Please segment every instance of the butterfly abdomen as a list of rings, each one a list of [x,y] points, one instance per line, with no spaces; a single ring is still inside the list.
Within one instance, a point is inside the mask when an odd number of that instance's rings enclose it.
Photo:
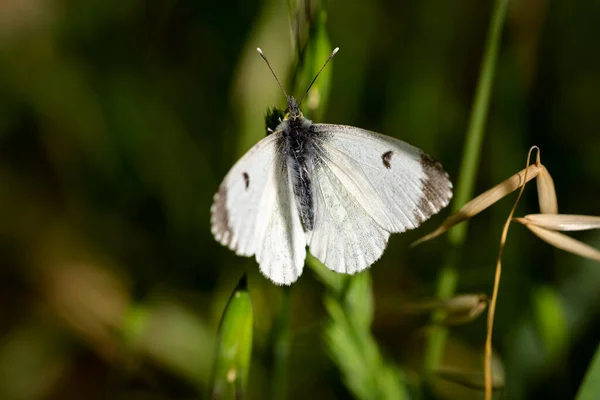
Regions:
[[[314,141],[311,135],[311,129],[312,121],[301,117],[287,120],[282,124],[282,144],[285,162],[290,177],[298,212],[305,231],[312,231],[314,226],[314,207],[313,186],[311,178],[311,174],[314,158],[314,150],[313,152]]]

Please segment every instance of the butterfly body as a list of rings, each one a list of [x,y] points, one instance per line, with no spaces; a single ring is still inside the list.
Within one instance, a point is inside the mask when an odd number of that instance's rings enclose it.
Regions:
[[[313,139],[315,134],[312,130],[312,121],[304,118],[294,98],[290,97],[288,109],[288,117],[281,122],[276,131],[280,132],[279,145],[285,157],[283,161],[283,167],[288,169],[291,182],[299,214],[305,231],[312,231],[314,223],[313,194],[311,175],[314,159],[314,147]]]

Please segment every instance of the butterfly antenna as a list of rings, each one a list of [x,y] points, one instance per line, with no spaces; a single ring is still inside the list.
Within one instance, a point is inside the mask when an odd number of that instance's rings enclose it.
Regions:
[[[312,81],[298,104],[299,107],[307,95],[310,89],[320,74],[328,63],[335,55],[339,50],[339,47],[336,47],[325,62]]]
[[[277,76],[271,66],[268,60],[261,49],[259,48],[257,48],[257,50],[260,55],[264,60],[275,78],[280,87],[286,98],[286,99],[290,99],[289,98],[283,86],[279,80]]]

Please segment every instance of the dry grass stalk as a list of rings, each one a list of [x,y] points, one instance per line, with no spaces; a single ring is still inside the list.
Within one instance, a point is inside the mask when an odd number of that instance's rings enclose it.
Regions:
[[[600,229],[600,217],[580,215],[558,215],[558,204],[553,179],[545,166],[541,164],[539,147],[533,145],[528,152],[526,168],[467,203],[458,211],[447,218],[436,230],[414,242],[412,247],[434,238],[444,233],[454,226],[476,215],[510,193],[520,188],[519,194],[503,227],[497,259],[493,291],[489,306],[485,347],[485,362],[484,375],[486,400],[491,400],[493,386],[492,379],[492,337],[495,309],[498,295],[502,266],[501,261],[510,223],[514,220],[524,225],[540,238],[553,246],[580,256],[600,261],[600,251],[588,245],[556,231],[558,230],[571,231],[593,229]],[[457,296],[441,306],[448,314],[443,324],[450,325],[454,322],[462,323],[471,321],[485,309],[488,300],[466,304],[477,299]],[[532,214],[522,218],[513,218],[517,206],[527,182],[536,177],[540,214]],[[533,149],[537,150],[536,163],[529,165]],[[464,310],[462,312],[452,312],[453,308]]]
[[[434,231],[424,236],[411,244],[411,246],[415,246],[424,242],[432,239],[444,233],[454,226],[476,215],[507,195],[511,193],[520,187],[526,182],[538,176],[541,164],[536,163],[531,165],[492,188],[478,196],[466,204],[459,210],[450,216]]]
[[[502,269],[501,260],[510,224],[517,206],[523,193],[525,186],[528,181],[528,173],[529,167],[524,170],[524,175],[518,196],[514,204],[504,225],[500,241],[500,245],[497,260],[494,284],[492,296],[489,307],[488,316],[487,331],[485,347],[485,400],[492,400],[492,338],[494,318]],[[531,154],[534,149],[538,150],[536,165],[541,165],[540,161],[539,148],[532,146],[529,151],[526,164],[528,166],[530,161]],[[540,169],[535,170],[539,172]]]

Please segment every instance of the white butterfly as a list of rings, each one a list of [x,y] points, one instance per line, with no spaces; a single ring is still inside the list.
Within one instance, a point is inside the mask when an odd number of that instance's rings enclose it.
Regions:
[[[419,149],[399,140],[355,127],[329,124],[317,124],[303,117],[298,104],[282,87],[288,102],[287,114],[276,130],[256,144],[231,169],[220,186],[211,208],[212,232],[217,241],[243,256],[255,256],[261,272],[276,284],[290,285],[301,275],[308,245],[312,255],[335,272],[353,274],[368,267],[383,255],[390,234],[415,228],[447,205],[452,196],[452,183],[440,164]],[[258,49],[268,66],[272,70],[262,51]],[[327,61],[337,53],[337,47]]]

